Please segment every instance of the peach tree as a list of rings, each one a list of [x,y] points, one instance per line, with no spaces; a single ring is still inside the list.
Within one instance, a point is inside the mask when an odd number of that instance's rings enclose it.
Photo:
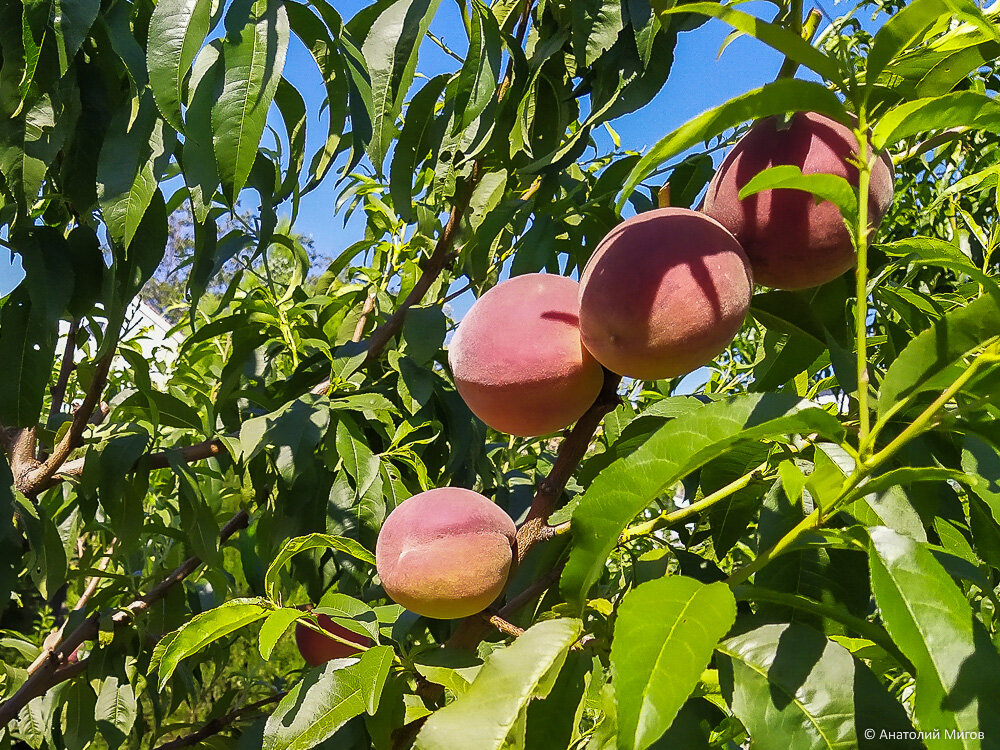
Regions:
[[[1000,294],[996,222],[1000,191],[1000,11],[965,0],[871,1],[834,20],[791,0],[745,12],[732,4],[654,0],[463,0],[456,5],[466,37],[452,50],[430,30],[440,0],[379,0],[350,15],[329,0],[8,0],[0,6],[0,242],[25,270],[0,310],[0,411],[0,748],[569,748],[1000,748],[1000,671]],[[642,117],[669,77],[677,40],[712,18],[785,57],[777,77],[667,132],[643,154],[621,148],[610,122]],[[153,351],[132,326],[136,301],[165,258],[170,216],[183,207],[193,221],[181,277],[188,306],[167,350]],[[301,199],[321,187],[337,194],[330,221],[363,214],[364,236],[315,269],[293,226]],[[308,52],[323,90],[299,91],[284,74],[290,44]],[[423,76],[420,52],[443,46],[451,69]],[[477,297],[458,334],[452,300]]]

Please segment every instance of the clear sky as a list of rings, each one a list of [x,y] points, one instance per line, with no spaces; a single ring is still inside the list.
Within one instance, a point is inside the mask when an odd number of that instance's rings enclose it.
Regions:
[[[694,31],[681,34],[675,52],[675,60],[667,83],[655,100],[641,110],[613,122],[625,148],[641,150],[649,147],[663,135],[692,117],[737,95],[773,80],[781,62],[781,56],[752,38],[741,37],[728,46],[720,57],[718,51],[731,28],[717,21],[710,21]],[[311,236],[320,255],[332,256],[362,236],[364,220],[360,210],[346,227],[335,214],[335,193],[332,174],[323,185],[302,199],[295,227],[300,234]],[[324,140],[326,127],[320,116],[323,99],[323,89],[320,77],[308,52],[293,36],[284,74],[303,94],[309,113],[307,132],[307,159]],[[466,41],[455,4],[446,2],[442,3],[431,28],[432,32],[459,51],[464,51]],[[418,70],[427,75],[454,70],[457,64],[428,39],[422,47]],[[0,251],[0,294],[7,294],[21,279],[20,264]],[[357,0],[343,0],[333,3],[345,18],[349,18],[368,3]],[[743,7],[751,13],[773,14],[773,5],[755,2]],[[272,127],[281,131],[280,119],[272,115]],[[838,15],[829,0],[823,0],[827,9]],[[464,300],[456,300],[457,312],[465,307]]]

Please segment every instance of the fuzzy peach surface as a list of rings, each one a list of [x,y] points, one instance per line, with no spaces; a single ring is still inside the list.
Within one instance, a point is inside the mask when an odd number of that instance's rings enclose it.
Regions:
[[[513,559],[512,545],[517,531],[513,521],[501,508],[483,496],[470,490],[457,488],[440,488],[418,494],[406,500],[391,512],[380,531],[376,546],[376,566],[385,591],[393,601],[418,614],[439,619],[451,619],[469,616],[485,609],[503,592]]]
[[[736,236],[750,260],[756,283],[783,289],[809,288],[831,281],[854,266],[856,257],[850,235],[836,206],[828,201],[817,203],[812,194],[801,190],[781,189],[763,191],[740,201],[739,192],[752,178],[766,168],[783,165],[796,165],[805,174],[827,173],[843,177],[855,188],[859,184],[858,170],[848,159],[857,159],[858,141],[849,128],[827,117],[814,113],[796,113],[785,129],[774,116],[755,123],[724,160],[709,186],[703,205],[704,212],[719,221]],[[873,165],[869,190],[870,226],[877,227],[891,204],[894,178],[891,162],[884,153]]]
[[[665,208],[644,213],[623,222],[608,234],[595,251],[581,276],[580,319],[584,344],[601,364],[620,375],[649,380],[678,376],[710,362],[729,344],[742,324],[749,307],[753,284],[746,256],[733,236],[716,221],[689,209]]]
[[[604,381],[601,367],[583,347],[579,331],[578,283],[571,279],[551,274],[528,274],[509,279],[492,288],[477,301],[462,320],[449,347],[449,361],[459,393],[476,416],[495,430],[518,436],[531,437],[561,430],[574,422],[594,403]]]

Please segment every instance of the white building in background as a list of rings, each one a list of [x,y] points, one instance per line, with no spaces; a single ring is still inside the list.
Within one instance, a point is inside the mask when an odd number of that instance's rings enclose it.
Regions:
[[[134,349],[138,349],[148,363],[150,379],[155,386],[163,388],[169,378],[169,374],[183,344],[183,337],[178,333],[173,331],[173,325],[153,307],[139,298],[132,301],[127,311],[121,341],[130,344]],[[65,346],[65,338],[70,324],[64,321],[60,325],[60,338],[56,348],[57,357],[61,356]],[[112,370],[124,370],[130,367],[129,362],[119,355],[112,364]],[[85,348],[89,354],[82,353],[78,347],[75,359],[77,362],[93,353],[94,347],[92,340],[91,346]],[[102,325],[106,322],[98,317],[97,322]],[[67,405],[64,409],[69,410],[72,405]]]

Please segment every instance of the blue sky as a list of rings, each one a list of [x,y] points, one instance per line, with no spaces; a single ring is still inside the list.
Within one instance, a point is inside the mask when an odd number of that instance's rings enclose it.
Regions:
[[[752,38],[741,37],[728,46],[720,57],[718,51],[731,28],[718,21],[710,21],[697,29],[680,35],[675,52],[675,59],[668,81],[655,100],[641,110],[612,122],[626,149],[645,150],[663,135],[692,117],[739,94],[773,80],[781,62],[781,56]],[[363,236],[364,217],[359,211],[346,227],[335,213],[335,193],[332,174],[324,184],[302,199],[295,225],[297,232],[311,236],[320,255],[331,256]],[[303,93],[309,113],[307,129],[307,153],[311,154],[324,140],[326,127],[320,116],[323,99],[322,82],[311,58],[303,46],[293,36],[284,74]],[[464,50],[465,38],[455,3],[444,2],[431,27],[432,32],[459,51]],[[457,64],[428,39],[422,47],[418,70],[429,76],[455,69]],[[6,294],[19,282],[22,275],[18,263],[13,263],[7,253],[0,253],[0,294]],[[333,3],[345,18],[351,17],[368,3],[354,0]],[[767,16],[774,11],[770,4],[753,2],[743,8]],[[280,118],[271,117],[273,126],[280,130]],[[459,313],[466,300],[455,300]],[[839,15],[841,11],[825,3],[828,10]]]

